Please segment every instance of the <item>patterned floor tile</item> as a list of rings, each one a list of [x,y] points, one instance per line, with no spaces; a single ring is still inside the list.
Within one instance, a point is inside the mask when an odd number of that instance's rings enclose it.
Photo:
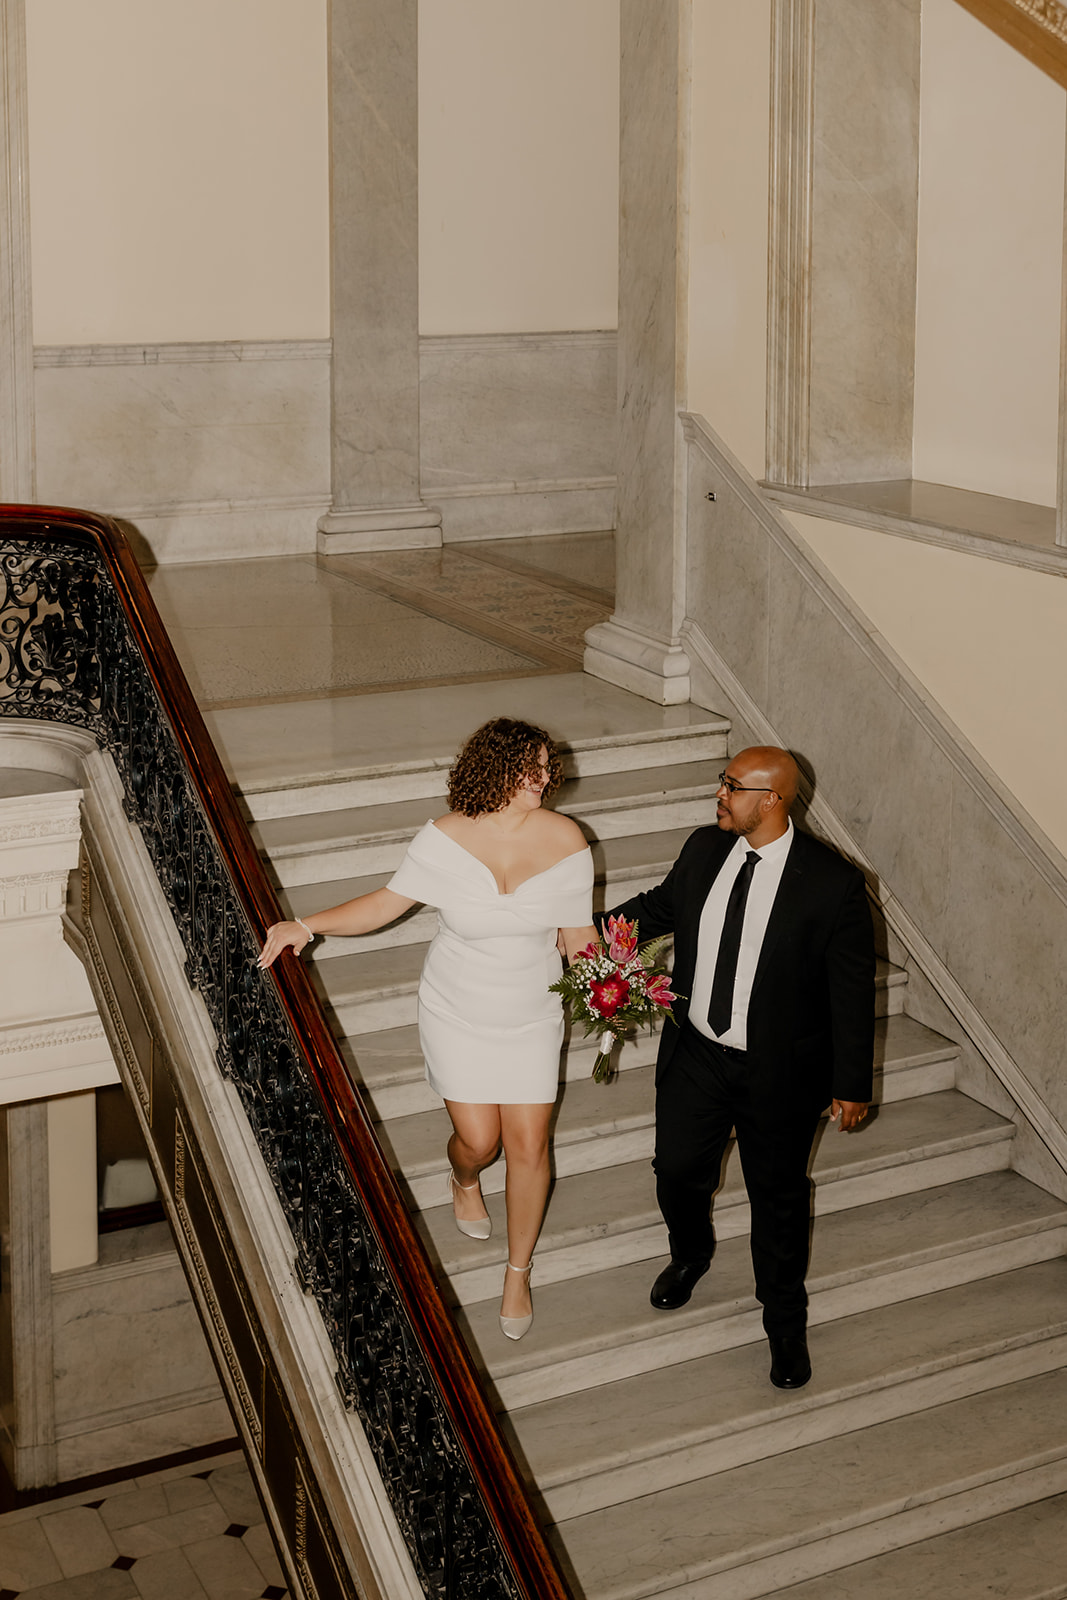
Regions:
[[[239,1538],[228,1538],[223,1536],[184,1546],[183,1552],[211,1600],[259,1600],[265,1586],[263,1575],[257,1563]]]
[[[63,1575],[59,1562],[37,1519],[10,1522],[5,1518],[0,1518],[0,1586],[19,1592],[60,1579]]]
[[[206,1591],[182,1549],[174,1549],[140,1559],[130,1571],[137,1594],[144,1600],[206,1600]]]
[[[87,1506],[83,1506],[42,1515],[40,1525],[55,1554],[64,1577],[71,1577],[109,1567],[119,1553],[98,1511]]]

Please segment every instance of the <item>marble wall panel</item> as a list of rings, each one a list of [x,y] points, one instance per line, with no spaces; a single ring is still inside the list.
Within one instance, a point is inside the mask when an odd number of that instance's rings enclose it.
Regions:
[[[1067,905],[1057,887],[1037,870],[962,776],[952,786],[952,835],[945,867],[949,892],[944,941],[945,960],[968,991],[981,995],[983,1015],[1062,1127],[1067,1128],[1067,1074],[1064,1070],[1064,1040],[1067,1036],[1067,992],[1060,978],[1061,953],[1067,940]]]
[[[290,554],[314,550],[318,517],[330,506],[330,345],[326,341],[299,344],[64,347],[37,351],[37,419],[39,499],[117,514],[126,520],[139,557],[161,563]],[[446,538],[466,539],[604,529],[614,526],[616,365],[614,332],[439,338],[422,340],[422,493],[441,507]]]
[[[409,506],[417,500],[419,469],[417,0],[329,0],[329,36],[332,327],[333,333],[332,479],[334,509]]]
[[[809,482],[820,483],[910,476],[913,386],[918,183],[920,0],[821,0],[815,12],[815,91],[813,136],[810,454]]]
[[[197,1404],[222,1396],[208,1348],[176,1251],[171,1251],[134,1262],[106,1264],[54,1275],[53,1292],[56,1432],[61,1437],[90,1431],[95,1427],[113,1429],[152,1412],[165,1414],[172,1406],[186,1406],[194,1395]]]
[[[720,476],[695,452],[688,485],[688,529],[690,614],[697,617],[710,640],[729,662],[748,690],[761,703],[765,703],[768,686],[768,544],[761,528],[753,523],[733,496],[721,491]],[[714,503],[707,500],[709,492],[717,495]]]
[[[205,503],[222,506],[277,501],[325,502],[329,496],[329,346],[319,345],[111,347],[38,351],[36,381],[38,496],[45,503],[74,505],[129,516],[187,511]],[[306,547],[314,548],[314,524],[312,520]]]
[[[621,0],[619,310],[619,454],[616,618],[625,626],[652,638],[670,640],[683,621],[674,574],[685,513],[678,470],[683,448],[676,414],[684,401],[684,323],[687,298],[687,253],[679,247],[687,224],[685,141],[687,135],[691,23],[691,11],[676,0],[649,6],[642,0]]]
[[[614,478],[616,426],[616,335],[608,332],[425,338],[420,342],[421,486],[423,497],[432,500],[439,491],[460,492],[488,486],[531,488],[564,480],[580,483]]]
[[[945,905],[944,865],[949,839],[950,768],[899,692],[900,682],[891,671],[886,675],[871,657],[862,624],[857,637],[832,622],[821,595],[781,549],[772,555],[769,692],[765,704],[773,725],[791,730],[791,745],[811,767],[818,791],[824,788],[829,804],[874,865],[876,875],[902,902],[926,935],[935,941],[940,933]]]

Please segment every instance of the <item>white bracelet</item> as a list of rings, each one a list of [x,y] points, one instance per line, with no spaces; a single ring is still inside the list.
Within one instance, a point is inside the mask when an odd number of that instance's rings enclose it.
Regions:
[[[294,921],[304,928],[308,935],[308,944],[313,941],[316,935],[304,921],[298,917],[294,917]]]

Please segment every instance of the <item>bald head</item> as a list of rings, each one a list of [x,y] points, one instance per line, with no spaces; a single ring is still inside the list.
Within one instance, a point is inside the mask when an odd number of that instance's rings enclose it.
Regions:
[[[777,793],[788,811],[798,794],[800,773],[796,762],[790,753],[782,748],[770,746],[754,746],[739,752],[730,764],[731,775],[739,765],[747,775],[744,781],[767,788]]]
[[[781,836],[788,828],[790,808],[797,796],[800,776],[795,759],[785,750],[771,745],[745,748],[732,758],[726,769],[727,782],[719,787],[717,803],[717,824],[721,829],[744,836],[756,850]]]

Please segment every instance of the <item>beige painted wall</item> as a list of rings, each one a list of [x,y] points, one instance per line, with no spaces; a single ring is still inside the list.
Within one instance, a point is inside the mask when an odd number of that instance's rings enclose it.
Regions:
[[[36,344],[321,338],[329,335],[326,0],[70,0],[30,0],[27,4],[34,327]]]
[[[431,335],[609,329],[617,322],[618,113],[619,51],[618,0],[433,0],[419,0],[420,144],[420,331]]]
[[[1067,678],[1067,582],[1060,578],[966,554],[803,515],[791,514],[790,520],[878,630],[1058,848],[1067,854],[1067,746],[1063,738],[1063,685]]]
[[[1064,158],[1065,92],[951,0],[923,0],[920,197],[914,439],[914,477],[1050,505],[1055,502]]]
[[[771,0],[700,0],[693,17],[693,96],[690,193],[689,409],[704,415],[754,477],[762,478],[765,468],[768,183]]]

